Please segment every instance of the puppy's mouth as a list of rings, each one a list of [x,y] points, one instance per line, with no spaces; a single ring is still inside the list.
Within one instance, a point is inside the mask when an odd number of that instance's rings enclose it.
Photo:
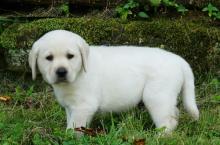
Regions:
[[[69,83],[69,82],[66,77],[59,77],[59,79],[58,77],[55,83],[55,84],[68,83]]]

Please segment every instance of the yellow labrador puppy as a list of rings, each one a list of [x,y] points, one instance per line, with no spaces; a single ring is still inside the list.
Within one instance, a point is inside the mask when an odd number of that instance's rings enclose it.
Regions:
[[[199,112],[195,101],[194,82],[194,77],[191,69],[187,62],[181,57],[167,51],[156,48],[129,46],[90,46],[78,35],[68,31],[62,30],[55,30],[47,33],[34,43],[29,55],[29,63],[32,70],[33,79],[36,79],[36,69],[37,65],[45,81],[53,87],[56,98],[61,105],[65,108],[67,117],[67,128],[71,128],[85,126],[90,122],[95,112],[100,111],[108,112],[115,111],[115,112],[122,111],[135,106],[141,101],[143,101],[151,116],[157,128],[166,127],[165,132],[169,132],[176,128],[178,121],[177,96],[182,90],[183,102],[186,110],[196,121],[199,117]]]

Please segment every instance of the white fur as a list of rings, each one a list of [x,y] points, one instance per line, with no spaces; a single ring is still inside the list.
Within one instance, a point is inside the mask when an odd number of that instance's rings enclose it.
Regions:
[[[143,101],[151,116],[157,128],[166,127],[167,132],[172,131],[178,125],[178,119],[177,98],[182,89],[184,106],[191,116],[195,119],[199,119],[199,112],[196,105],[194,87],[194,79],[192,71],[187,62],[179,56],[169,52],[156,48],[129,46],[88,46],[86,42],[79,35],[63,30],[56,30],[47,33],[34,44],[29,56],[29,62],[32,69],[34,79],[36,76],[36,61],[40,71],[47,82],[52,85],[58,102],[65,108],[67,116],[67,128],[71,128],[85,126],[90,122],[95,112],[99,110],[108,112],[110,111],[119,112],[135,106],[141,101]],[[57,82],[56,71],[59,66],[65,67],[68,71],[67,82]],[[54,57],[53,61],[49,61],[44,58],[51,53]],[[71,53],[76,56],[70,60],[66,58],[66,53]],[[81,58],[84,53],[84,60]],[[84,65],[84,70],[82,69]]]

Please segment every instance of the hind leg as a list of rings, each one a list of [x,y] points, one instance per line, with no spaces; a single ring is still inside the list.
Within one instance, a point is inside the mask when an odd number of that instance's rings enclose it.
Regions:
[[[167,87],[163,89],[159,88],[156,88],[154,84],[153,86],[155,87],[149,87],[150,85],[146,85],[148,86],[148,88],[145,88],[143,94],[143,101],[149,112],[157,128],[160,128],[165,127],[165,133],[168,133],[175,129],[178,124],[178,118],[179,112],[177,106],[176,108],[177,100],[177,95],[178,95],[177,91],[173,90],[169,90]]]

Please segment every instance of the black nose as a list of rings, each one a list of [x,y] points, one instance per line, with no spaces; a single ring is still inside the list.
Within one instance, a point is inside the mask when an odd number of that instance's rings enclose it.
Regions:
[[[59,78],[67,77],[66,76],[67,72],[66,68],[62,67],[61,67],[57,69],[56,73]]]

